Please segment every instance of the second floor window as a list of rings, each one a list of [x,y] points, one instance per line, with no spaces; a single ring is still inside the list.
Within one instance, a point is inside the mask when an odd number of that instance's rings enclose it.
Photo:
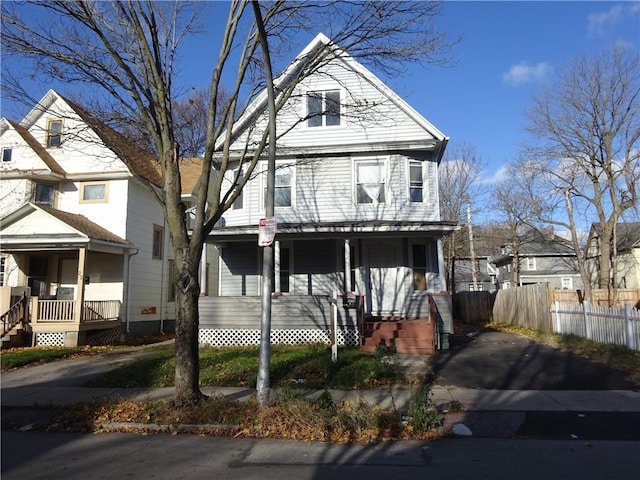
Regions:
[[[310,127],[333,126],[337,126],[341,124],[340,91],[326,91],[324,92],[312,92],[307,95],[307,125]]]
[[[63,124],[62,120],[58,119],[49,120],[47,128],[47,147],[60,147],[62,142],[62,136]]]
[[[274,207],[292,207],[292,199],[294,176],[294,169],[290,166],[277,166],[275,173],[274,204]],[[267,192],[266,184],[267,180],[265,175],[264,180],[264,196],[265,204],[266,206]]]
[[[532,271],[536,270],[536,261],[535,257],[529,257],[526,259],[527,269],[527,270]]]
[[[107,185],[104,183],[87,183],[81,185],[81,202],[107,202]]]
[[[55,185],[47,183],[37,183],[34,185],[33,198],[33,202],[37,204],[44,205],[51,207],[54,207],[55,195]]]
[[[154,224],[153,231],[152,256],[153,259],[162,259],[163,241],[163,228]]]
[[[423,188],[423,162],[415,160],[409,160],[409,197],[410,201],[420,203],[424,201]]]
[[[237,209],[243,209],[243,191],[241,190],[239,194],[234,201],[232,205],[232,209],[236,210]],[[243,178],[243,173],[242,168],[234,173],[234,188],[238,186],[242,182]]]
[[[359,161],[355,163],[356,175],[356,204],[380,204],[385,202],[386,170],[386,165],[384,161],[380,160],[369,160],[365,161]]]

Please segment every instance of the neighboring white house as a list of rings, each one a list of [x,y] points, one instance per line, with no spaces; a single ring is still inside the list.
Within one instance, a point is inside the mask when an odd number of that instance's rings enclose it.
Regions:
[[[351,295],[362,299],[362,312],[367,319],[414,319],[428,315],[429,295],[446,291],[441,238],[457,228],[457,224],[440,220],[437,172],[448,138],[346,52],[333,45],[326,37],[318,34],[277,81],[278,89],[285,89],[290,78],[322,55],[330,59],[318,71],[301,82],[277,118],[278,133],[275,190],[275,216],[277,223],[275,246],[273,336],[288,342],[325,340],[331,328],[329,297]],[[214,228],[206,241],[220,248],[219,296],[201,300],[201,342],[217,344],[258,342],[259,334],[262,250],[258,245],[258,224],[265,215],[266,157],[232,208],[225,213],[220,227]],[[226,186],[233,186],[234,178],[267,126],[266,92],[250,106],[248,115],[238,123],[232,133],[235,142],[230,153],[236,167]],[[338,313],[341,324],[339,334],[345,343],[357,342],[361,332],[352,310],[344,309],[340,299]],[[444,333],[452,333],[449,312],[445,313]]]
[[[617,223],[615,232],[616,244],[615,251],[616,255],[615,270],[611,272],[615,288],[632,289],[640,289],[640,222]],[[587,268],[591,276],[592,287],[598,287],[599,273],[598,266],[600,262],[594,261],[601,255],[600,246],[601,240],[600,229],[597,224],[592,224],[590,231],[586,248]]]
[[[155,158],[94,118],[78,105],[50,90],[19,124],[3,118],[0,122],[0,146],[2,153],[0,190],[2,223],[0,232],[1,284],[5,290],[11,287],[14,294],[25,290],[32,298],[31,325],[35,345],[69,345],[94,343],[121,335],[122,331],[133,335],[155,333],[173,329],[175,319],[171,283],[171,259],[173,255],[161,205],[149,186],[157,192],[162,188],[162,177]],[[0,313],[4,313],[8,307],[6,300]]]

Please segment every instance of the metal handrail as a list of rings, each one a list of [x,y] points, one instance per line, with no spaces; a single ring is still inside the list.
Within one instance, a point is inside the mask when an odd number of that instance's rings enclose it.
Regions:
[[[8,311],[1,315],[1,319],[3,327],[2,336],[6,335],[9,332],[17,325],[22,323],[23,327],[27,322],[26,314],[28,302],[26,294],[24,294],[22,298],[12,306]]]

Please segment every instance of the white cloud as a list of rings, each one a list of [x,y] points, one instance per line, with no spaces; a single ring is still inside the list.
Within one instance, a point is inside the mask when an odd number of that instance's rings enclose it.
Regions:
[[[612,29],[612,27],[622,19],[624,14],[623,7],[620,5],[616,5],[611,7],[608,11],[589,14],[587,18],[587,27],[589,35],[602,36]]]
[[[507,72],[503,74],[503,82],[509,85],[516,86],[526,83],[543,80],[551,73],[553,69],[550,63],[546,62],[540,62],[535,65],[530,65],[526,62],[522,62],[512,66]]]

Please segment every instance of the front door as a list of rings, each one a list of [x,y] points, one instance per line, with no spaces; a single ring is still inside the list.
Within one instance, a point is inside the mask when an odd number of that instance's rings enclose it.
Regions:
[[[366,299],[367,313],[376,316],[387,316],[400,314],[405,296],[400,273],[399,253],[399,246],[389,243],[372,245],[367,248],[367,290]]]

